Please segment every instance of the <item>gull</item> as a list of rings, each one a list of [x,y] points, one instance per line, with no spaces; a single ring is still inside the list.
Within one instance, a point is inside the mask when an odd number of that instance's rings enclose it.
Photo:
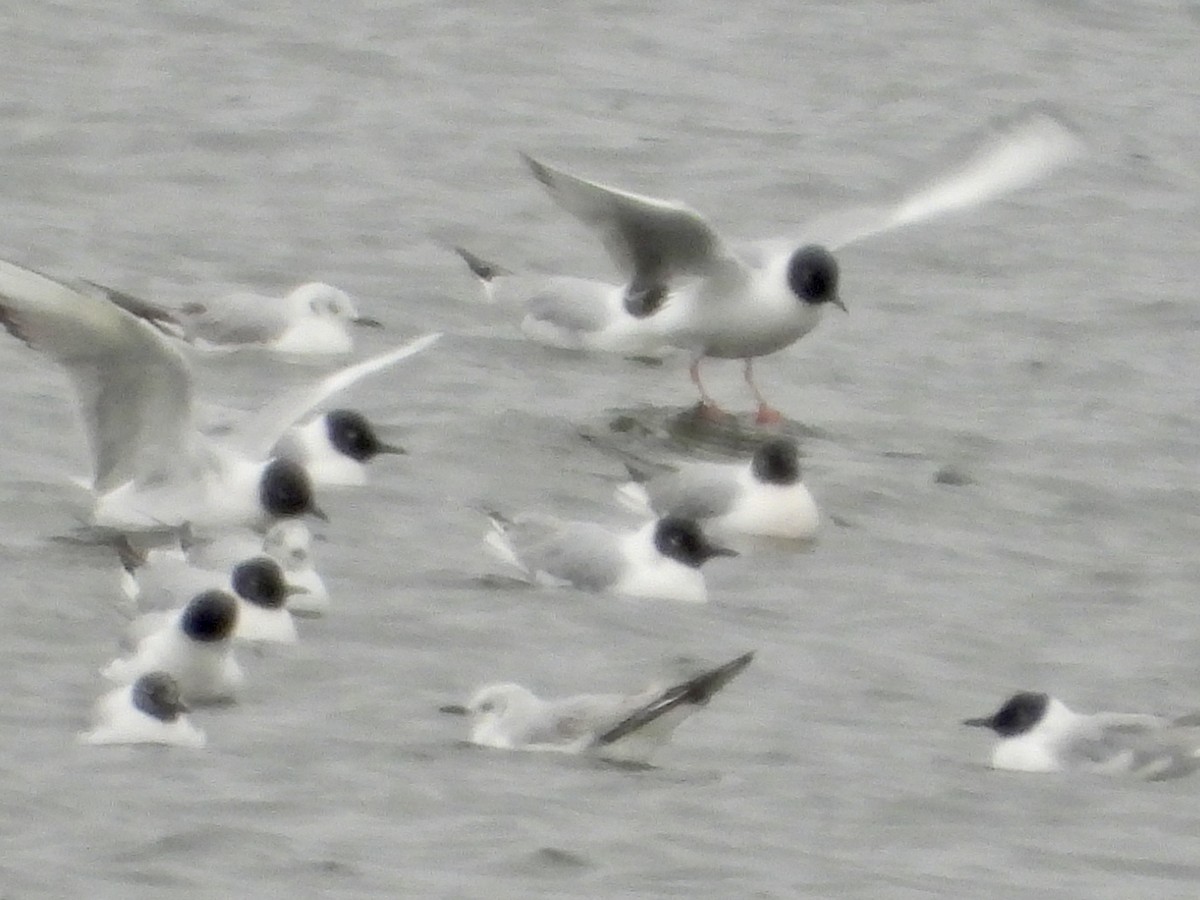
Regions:
[[[240,524],[266,527],[273,519],[320,513],[313,500],[311,478],[299,463],[269,456],[272,445],[294,424],[330,396],[359,379],[429,347],[440,335],[430,334],[328,376],[313,386],[287,394],[258,411],[239,431],[220,443],[201,433],[193,417],[193,374],[178,346],[164,332],[161,318],[144,318],[92,291],[81,290],[20,266],[0,260],[0,321],[10,333],[64,366],[77,392],[93,463],[93,524],[122,531],[147,531],[177,528],[186,522],[200,528]]]
[[[246,529],[226,531],[217,536],[188,541],[187,546],[164,550],[152,550],[151,553],[170,553],[200,569],[225,569],[238,561],[260,554],[268,556],[281,566],[288,586],[287,610],[295,616],[320,617],[328,611],[330,600],[327,588],[313,561],[311,549],[313,537],[303,520],[285,519],[275,523],[264,536]]]
[[[304,283],[280,298],[241,290],[201,302],[190,302],[176,309],[149,303],[103,285],[87,282],[90,287],[103,293],[114,302],[126,307],[136,306],[138,316],[150,311],[157,317],[175,319],[185,340],[207,348],[258,347],[288,354],[346,354],[354,348],[349,325],[381,327],[379,320],[360,316],[352,298],[343,290],[322,282]]]
[[[618,488],[617,496],[622,505],[639,514],[679,516],[696,520],[715,534],[736,533],[805,540],[816,536],[820,515],[811,494],[803,481],[796,442],[788,438],[776,438],[761,443],[748,461],[731,463],[683,462],[674,470],[651,476],[630,465],[626,466],[634,480]]]
[[[522,309],[521,331],[530,339],[548,346],[572,350],[593,350],[647,358],[660,356],[672,349],[657,332],[657,323],[629,314],[624,305],[624,287],[594,280],[567,276],[518,275],[461,247],[455,249],[481,283],[484,301]]]
[[[223,570],[197,568],[171,551],[152,549],[144,553],[137,553],[129,543],[117,544],[123,566],[123,590],[136,615],[127,631],[127,638],[132,645],[162,627],[188,599],[208,589],[221,590],[234,596],[238,604],[237,622],[233,635],[235,639],[259,643],[296,643],[298,636],[293,618],[286,604],[290,596],[303,590],[288,585],[282,566],[274,559],[261,555],[242,560]]]
[[[244,681],[244,675],[233,653],[232,637],[236,627],[239,609],[237,600],[226,592],[214,589],[205,591],[192,599],[160,628],[143,638],[129,656],[114,660],[101,670],[102,676],[117,684],[130,684],[149,672],[164,671],[178,681],[180,694],[184,701],[194,704],[206,704],[232,701]]]
[[[780,414],[767,403],[753,378],[753,359],[787,348],[816,327],[828,305],[846,309],[839,295],[839,265],[833,253],[856,241],[951,212],[971,208],[1037,180],[1082,154],[1082,141],[1055,114],[1038,107],[1001,127],[968,162],[890,205],[851,210],[812,221],[795,238],[736,248],[726,242],[701,214],[683,203],[662,200],[586,180],[525,156],[532,173],[558,204],[596,232],[624,278],[622,305],[632,317],[648,319],[665,341],[691,355],[690,375],[701,396],[701,411],[712,416],[720,412],[700,380],[700,363],[710,357],[744,360],[744,377],[757,402],[757,420],[764,425],[780,421]]]
[[[668,740],[677,726],[711,698],[753,660],[752,652],[668,688],[653,687],[633,695],[582,695],[545,701],[523,686],[511,683],[495,683],[480,688],[465,706],[451,704],[440,708],[444,712],[471,717],[470,743],[497,749],[593,754],[617,761],[647,763],[652,754]]]
[[[191,723],[187,716],[189,708],[181,699],[177,681],[167,672],[155,671],[141,676],[131,684],[111,690],[95,704],[92,729],[78,736],[83,743],[98,745],[127,744],[159,744],[201,748],[206,742],[205,734]]]
[[[338,408],[328,411],[290,428],[271,448],[270,454],[275,457],[289,459],[301,464],[309,474],[316,486],[361,486],[367,483],[367,463],[381,455],[401,455],[407,452],[403,447],[382,440],[366,417],[356,410]]]
[[[715,556],[736,556],[738,552],[712,543],[694,521],[671,516],[653,520],[629,532],[617,532],[596,523],[568,521],[540,513],[522,513],[510,519],[491,513],[491,529],[484,538],[486,547],[500,560],[520,570],[524,577],[534,583],[568,585],[586,591],[608,593],[630,597],[700,603],[707,601],[707,589],[700,565]]]
[[[1029,772],[1080,771],[1111,775],[1126,775],[1151,780],[1174,777],[1192,772],[1200,765],[1200,732],[1192,715],[1174,720],[1150,714],[1111,713],[1083,714],[1070,710],[1062,701],[1041,692],[1020,692],[1013,695],[991,716],[963,720],[965,725],[992,729],[999,737],[990,759],[993,768]]]

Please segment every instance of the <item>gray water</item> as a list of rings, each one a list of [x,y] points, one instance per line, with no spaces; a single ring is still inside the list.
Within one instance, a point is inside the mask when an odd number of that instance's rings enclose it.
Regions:
[[[361,356],[431,328],[448,333],[436,350],[359,386],[348,398],[412,451],[375,466],[373,487],[321,498],[333,519],[318,553],[336,604],[294,650],[246,660],[251,682],[239,706],[195,715],[210,737],[204,752],[77,746],[118,632],[115,562],[104,549],[60,544],[80,508],[66,477],[87,469],[68,381],[49,361],[5,336],[2,343],[0,689],[0,897],[450,897],[1195,898],[1200,779],[1155,783],[991,772],[984,735],[957,725],[1020,688],[1047,689],[1078,709],[1184,712],[1199,707],[1197,405],[1200,20],[1195,3],[1159,2],[564,2],[542,8],[519,2],[61,3],[8,4],[1,57],[2,257],[178,304],[242,285],[274,290],[317,277],[348,289],[388,330],[365,336]],[[709,567],[711,602],[701,609],[491,584],[479,504],[614,521],[620,450],[651,459],[723,448],[682,446],[660,427],[695,400],[680,359],[659,367],[551,351],[521,341],[512,316],[475,303],[475,285],[444,244],[462,243],[511,267],[610,275],[598,242],[550,201],[521,167],[517,150],[644,193],[686,199],[732,238],[784,235],[817,211],[891,196],[944,161],[984,122],[1038,100],[1057,103],[1089,139],[1089,160],[981,211],[859,243],[840,255],[849,316],[831,315],[811,336],[758,366],[761,384],[801,434],[808,481],[826,516],[819,542],[807,551],[771,545]],[[632,689],[688,666],[719,661],[755,648],[755,664],[679,731],[652,768],[632,770],[559,755],[490,753],[463,745],[463,722],[436,712],[487,680],[518,680],[545,694]],[[241,353],[197,363],[204,394],[246,408],[315,370]],[[712,364],[708,386],[729,407],[749,405],[735,364]]]

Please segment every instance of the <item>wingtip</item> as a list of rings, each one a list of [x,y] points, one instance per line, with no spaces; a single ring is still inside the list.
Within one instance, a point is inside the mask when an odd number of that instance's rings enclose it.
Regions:
[[[523,151],[519,151],[520,157],[529,168],[536,179],[545,185],[550,186],[553,179],[552,172],[549,167],[534,158]]]
[[[86,278],[80,278],[76,281],[97,295],[137,318],[146,322],[167,336],[186,341],[186,335],[183,323],[172,311],[162,306],[125,292]]]
[[[513,524],[513,520],[501,512],[493,508],[485,506],[480,506],[479,509],[488,519],[491,524],[501,530],[505,527]]]
[[[694,681],[697,687],[701,688],[698,702],[704,703],[747,667],[755,657],[755,651],[751,650],[697,677]]]
[[[147,555],[133,546],[127,536],[121,535],[114,543],[114,547],[124,571],[131,575],[147,562]]]
[[[1027,103],[1014,113],[996,120],[995,125],[998,129],[1025,135],[1032,141],[1037,141],[1048,158],[1053,158],[1064,163],[1083,157],[1088,153],[1089,145],[1083,129],[1063,106],[1047,99]]]
[[[509,270],[498,264],[485,259],[458,245],[451,247],[455,253],[460,256],[474,275],[486,283],[491,282],[494,278],[512,274]]]
[[[644,469],[640,469],[628,461],[623,461],[623,464],[632,482],[639,485],[647,483],[651,477],[651,473]]]

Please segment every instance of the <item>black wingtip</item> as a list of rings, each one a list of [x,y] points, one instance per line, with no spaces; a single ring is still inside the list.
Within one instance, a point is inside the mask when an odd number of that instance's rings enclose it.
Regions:
[[[509,270],[497,264],[484,259],[464,248],[456,245],[451,249],[462,258],[475,276],[488,283],[496,277],[512,274]]]
[[[177,529],[177,537],[181,550],[186,554],[201,543],[190,521],[184,521]]]
[[[547,166],[522,151],[519,155],[532,172],[535,178],[546,186],[551,186],[553,179],[551,171]]]
[[[33,346],[30,341],[23,331],[17,318],[14,312],[11,308],[0,303],[0,326],[3,326],[13,337],[29,346]]]
[[[177,317],[165,308],[120,290],[86,279],[80,279],[80,283],[90,288],[101,296],[135,316],[149,322],[162,330],[166,327],[182,328],[182,324]]]
[[[647,483],[651,478],[651,474],[648,470],[640,469],[628,461],[624,461],[623,464],[630,478],[634,483],[641,484]]]
[[[508,526],[513,524],[513,520],[498,510],[484,503],[475,504],[475,508],[490,520],[502,526]]]
[[[614,743],[640,729],[681,705],[701,706],[706,704],[722,687],[749,665],[754,657],[754,651],[750,651],[726,663],[666,690],[655,700],[596,738],[595,743],[600,746]]]
[[[705,703],[722,687],[747,667],[753,660],[756,651],[749,651],[715,669],[709,671],[692,680],[693,689],[702,699],[691,701]]]
[[[146,561],[146,554],[133,546],[126,535],[122,535],[114,541],[114,546],[122,566],[127,573],[134,574]]]

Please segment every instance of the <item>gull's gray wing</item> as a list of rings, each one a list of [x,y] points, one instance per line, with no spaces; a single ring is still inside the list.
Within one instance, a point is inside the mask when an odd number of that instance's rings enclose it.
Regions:
[[[427,349],[440,339],[442,333],[430,333],[361,362],[343,368],[325,377],[315,384],[286,394],[265,406],[237,425],[229,438],[254,456],[265,456],[290,427],[331,397],[367,376],[382,370]]]
[[[180,308],[189,337],[202,339],[215,344],[237,344],[268,343],[279,338],[293,322],[293,307],[286,298],[240,291],[186,304]]]
[[[1136,714],[1102,713],[1091,717],[1078,734],[1072,736],[1064,750],[1069,760],[1075,765],[1106,774],[1126,774],[1145,779],[1154,780],[1181,776],[1200,768],[1200,729],[1180,726],[1159,716]]]
[[[689,463],[677,470],[656,476],[644,484],[652,508],[660,515],[675,515],[698,520],[719,516],[727,512],[740,492],[737,476],[737,467],[718,463]]]
[[[1042,105],[1034,105],[1005,121],[992,124],[976,142],[976,150],[967,159],[891,204],[848,209],[817,218],[804,226],[801,236],[790,244],[820,243],[832,250],[871,236],[953,212],[972,208],[1033,183],[1083,155],[1086,147],[1075,130],[1056,113]]]
[[[585,590],[600,591],[612,586],[620,578],[625,566],[625,560],[620,544],[620,537],[602,526],[592,523],[568,522],[536,514],[523,514],[503,524],[505,534],[519,560],[532,572],[541,572]]]
[[[699,213],[684,204],[664,201],[606,186],[571,175],[523,155],[534,176],[563,208],[598,233],[611,258],[636,288],[666,286],[675,276],[710,275],[719,270],[739,271],[742,265],[730,252],[718,234]]]
[[[95,492],[103,493],[130,480],[153,481],[156,475],[166,478],[182,466],[201,461],[204,445],[192,424],[192,383],[188,365],[178,348],[152,325],[102,297],[82,291],[28,269],[0,260],[0,323],[11,333],[64,366],[76,390],[93,458]]]
[[[749,665],[754,656],[754,652],[748,652],[724,664],[667,689],[643,701],[624,718],[598,735],[594,742],[596,746],[611,744],[655,723],[674,711],[690,706],[704,705],[726,684]]]
[[[529,724],[529,730],[523,737],[523,743],[552,745],[559,744],[575,744],[590,745],[599,732],[621,718],[627,707],[629,698],[618,695],[596,695],[588,694],[562,699],[545,701],[539,718]]]
[[[178,316],[178,311],[146,300],[108,286],[86,279],[79,279],[78,283],[82,286],[84,293],[93,293],[119,306],[135,316],[151,323],[165,334],[180,338],[184,337],[184,327]]]

